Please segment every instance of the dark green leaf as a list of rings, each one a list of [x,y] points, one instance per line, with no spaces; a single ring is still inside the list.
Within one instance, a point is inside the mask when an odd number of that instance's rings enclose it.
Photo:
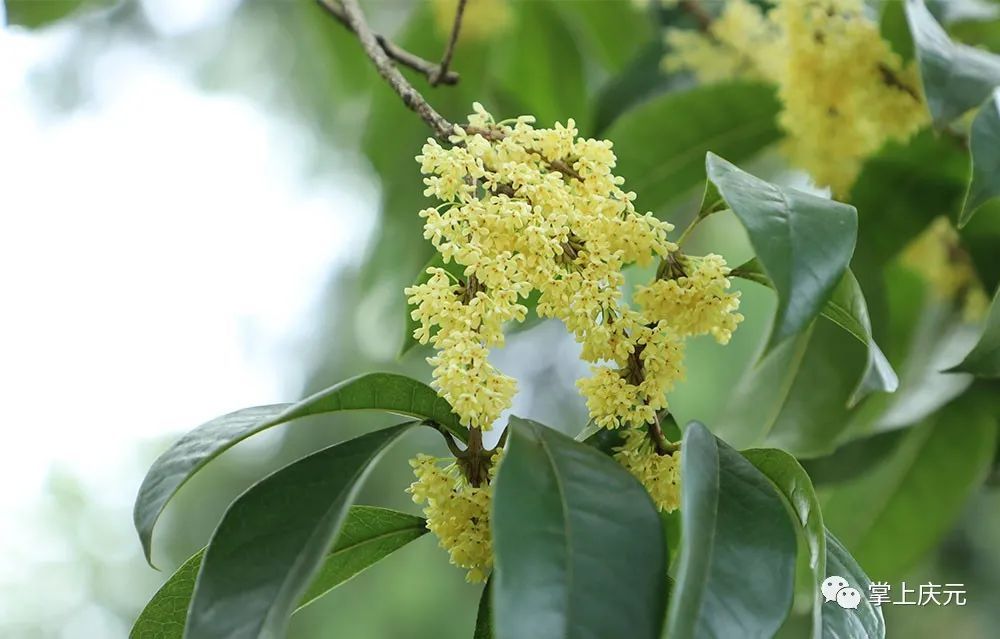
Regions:
[[[890,142],[877,154],[867,160],[852,190],[850,201],[858,209],[861,228],[868,230],[860,233],[852,265],[866,295],[876,332],[883,340],[882,346],[891,350],[891,344],[883,341],[893,334],[878,333],[887,323],[883,273],[888,264],[937,217],[944,213],[958,210],[968,182],[968,151],[955,138],[926,129],[903,144]]]
[[[795,515],[808,550],[807,562],[813,602],[814,618],[813,636],[817,638],[822,636],[822,621],[820,584],[826,578],[825,567],[826,560],[825,533],[821,509],[809,476],[796,459],[786,452],[776,449],[752,449],[741,452],[745,457],[776,486]]]
[[[972,373],[978,377],[987,378],[1000,378],[1000,289],[998,289],[990,306],[983,332],[977,343],[961,363],[954,367],[953,371]]]
[[[576,440],[581,441],[601,451],[608,455],[612,455],[624,442],[621,430],[604,428],[592,423],[577,435]],[[674,416],[668,413],[660,415],[660,424],[662,432],[669,441],[676,442],[681,440],[681,432]]]
[[[480,601],[478,606],[476,622],[473,639],[493,639],[494,635],[493,628],[494,624],[492,610],[492,577],[486,583],[481,594]]]
[[[773,283],[779,301],[775,324],[768,342],[769,348],[804,330],[822,310],[846,271],[854,248],[857,232],[857,211],[851,206],[795,190],[779,187],[751,175],[709,151],[706,157],[706,170],[708,178],[747,230],[751,244],[765,272]]]
[[[582,431],[576,437],[577,441],[581,441],[610,456],[624,443],[624,439],[620,430],[604,428],[595,424],[591,423]]]
[[[620,172],[626,179],[626,187],[639,195],[638,204],[646,210],[659,211],[670,201],[684,196],[703,180],[703,159],[707,151],[715,151],[737,161],[749,159],[781,137],[775,120],[779,107],[772,88],[761,85],[744,83],[704,85],[687,91],[662,95],[622,114],[604,135],[614,141]]]
[[[578,42],[582,52],[597,59],[601,66],[612,71],[620,69],[634,56],[638,49],[651,40],[658,40],[657,25],[651,23],[647,16],[631,3],[621,2],[594,2],[590,0],[559,0],[552,3],[560,14],[559,18],[567,24]],[[628,33],[630,37],[621,37],[621,33]]]
[[[254,639],[284,636],[288,620],[319,571],[363,480],[384,450],[417,423],[410,422],[364,435],[327,448],[302,459],[266,477],[237,498],[229,508],[206,549],[191,602],[184,635],[185,639]]]
[[[884,639],[886,632],[885,622],[881,608],[872,604],[868,599],[870,579],[858,563],[835,536],[827,529],[826,534],[826,576],[841,576],[862,595],[859,607],[855,610],[844,609],[832,602],[824,602],[821,608],[823,635],[824,639]]]
[[[693,421],[686,430],[682,448],[682,542],[675,586],[672,592],[666,634],[673,639],[709,637],[771,638],[782,624],[792,604],[796,558],[796,534],[782,498],[769,480],[741,455],[717,439],[701,424]]]
[[[1000,197],[1000,89],[997,89],[987,101],[982,105],[973,122],[970,133],[970,149],[972,160],[972,168],[969,187],[958,222],[960,228],[965,226],[980,207],[995,198]]]
[[[868,393],[874,391],[894,392],[898,386],[899,381],[894,370],[874,340],[866,302],[860,286],[852,272],[847,270],[821,312],[822,315],[842,328],[859,340],[867,348],[867,360],[864,373],[852,395],[848,405],[853,406]],[[733,270],[733,275],[773,288],[771,281],[764,272],[757,259],[753,259]]]
[[[301,608],[408,543],[427,533],[423,519],[406,513],[368,506],[351,506],[333,549],[327,554],[320,571],[299,603]],[[204,548],[186,561],[160,588],[140,614],[129,635],[130,639],[183,639],[183,631],[188,608],[204,553]]]
[[[978,336],[978,327],[965,321],[960,311],[929,297],[924,304],[918,305],[917,314],[909,317],[910,338],[904,361],[900,365],[900,386],[896,393],[885,397],[885,410],[864,434],[883,432],[915,424],[961,395],[974,381],[972,375],[942,372],[970,351]],[[903,281],[894,276],[893,281]]]
[[[907,0],[906,13],[920,67],[924,91],[930,112],[937,127],[944,126],[982,102],[1000,82],[1000,56],[952,41],[927,8],[922,0]]]
[[[494,66],[490,73],[495,82],[495,90],[513,115],[524,113],[534,115],[541,126],[550,127],[555,121],[564,122],[573,117],[577,124],[585,130],[589,127],[583,59],[578,42],[552,2],[544,2],[511,3],[517,14],[510,28],[512,35],[499,41],[493,53]]]
[[[820,486],[845,482],[871,471],[895,450],[905,432],[899,429],[855,440],[843,445],[828,455],[800,461],[815,485]]]
[[[620,74],[609,79],[599,92],[595,101],[595,134],[600,135],[622,114],[642,103],[663,94],[677,83],[677,79],[665,73],[661,67],[662,61],[665,54],[665,45],[661,37],[648,42],[638,54]],[[596,6],[609,3],[588,3]]]
[[[717,432],[724,438],[739,447],[758,446],[765,442],[780,417],[792,391],[809,346],[813,329],[810,328],[773,349],[746,371],[727,399],[727,404],[717,427]]]
[[[915,52],[912,38],[910,34],[903,2],[899,0],[890,0],[884,4],[880,20],[880,31],[883,39],[890,44],[892,50],[900,56],[905,63],[912,60]]]
[[[644,488],[625,469],[599,451],[537,423],[511,417],[508,449],[495,482],[493,531],[496,564],[492,586],[496,637],[500,639],[621,639],[659,639],[662,624],[666,585],[666,551],[659,516]]]
[[[825,522],[829,529],[836,533],[862,564],[883,581],[898,578],[940,540],[954,523],[971,491],[980,485],[990,469],[996,445],[996,416],[988,398],[967,394],[905,433],[893,452],[869,473],[821,492]]]
[[[281,404],[243,409],[212,420],[187,433],[157,459],[150,468],[139,490],[134,509],[133,517],[147,560],[151,558],[152,531],[164,507],[180,487],[210,461],[239,442],[263,430],[303,417],[353,410],[381,410],[433,421],[450,430],[464,441],[464,429],[446,402],[425,384],[405,376],[385,373],[371,373],[347,380],[294,404]]]

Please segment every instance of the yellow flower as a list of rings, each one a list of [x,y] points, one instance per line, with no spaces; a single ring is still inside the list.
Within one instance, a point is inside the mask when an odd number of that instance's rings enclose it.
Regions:
[[[905,141],[929,120],[914,61],[906,64],[881,37],[878,24],[868,17],[863,0],[776,0],[766,15],[746,0],[729,0],[719,18],[713,22],[707,34],[670,30],[666,36],[672,50],[664,60],[668,70],[690,69],[703,83],[742,77],[766,80],[776,85],[783,107],[778,120],[786,135],[784,148],[792,163],[808,171],[819,185],[830,187],[838,196],[848,193],[866,159],[890,140]]]
[[[624,362],[635,349],[629,328],[647,323],[621,305],[622,270],[630,263],[646,264],[677,249],[666,237],[673,225],[635,210],[636,194],[622,190],[623,179],[613,174],[616,161],[610,141],[579,138],[573,119],[549,129],[536,129],[530,116],[499,123],[477,102],[466,127],[456,127],[449,149],[430,139],[418,157],[427,194],[443,204],[421,211],[425,234],[445,260],[462,266],[464,280],[452,281],[443,269],[431,269],[428,282],[405,290],[419,326],[413,336],[423,343],[431,343],[438,352],[428,360],[434,367],[434,385],[467,426],[487,430],[511,402],[516,384],[487,363],[489,348],[503,345],[503,325],[510,321],[523,321],[527,309],[518,300],[539,291],[538,316],[559,318],[584,346],[584,357],[593,362],[606,359]]]
[[[645,428],[633,428],[623,432],[624,443],[615,453],[614,457],[620,464],[642,483],[659,509],[668,513],[676,510],[680,504],[680,450],[667,454],[658,454]]]
[[[631,353],[621,366],[592,366],[592,377],[579,380],[577,386],[586,399],[591,418],[601,427],[612,428],[643,425],[654,421],[656,411],[668,407],[666,395],[684,376],[683,362],[684,342],[662,321],[649,325],[633,325],[628,336]]]
[[[730,270],[721,256],[710,254],[703,257],[684,256],[676,259],[678,274],[675,278],[659,279],[650,285],[637,287],[634,298],[649,318],[666,321],[677,334],[684,336],[711,334],[719,344],[727,344],[738,323],[743,320],[743,316],[736,311],[739,307],[739,292],[727,292],[731,285]]]
[[[780,63],[784,54],[781,50],[781,34],[777,26],[768,20],[758,6],[745,0],[730,0],[721,14],[711,24],[707,33],[680,29],[668,29],[665,38],[670,51],[664,59],[664,68],[669,71],[690,70],[701,83],[711,83],[742,78],[772,80],[779,75]]]
[[[453,457],[443,460],[421,454],[410,461],[416,479],[407,490],[415,503],[425,504],[423,511],[427,519],[427,528],[438,537],[440,546],[448,552],[452,564],[467,570],[467,580],[471,582],[484,582],[492,567],[493,559],[490,529],[490,509],[492,490],[490,482],[477,487],[468,483]],[[493,458],[489,473],[489,481],[494,479],[500,456],[498,452]],[[448,464],[442,468],[441,462]]]
[[[900,58],[881,37],[878,25],[867,17],[862,0],[828,0],[821,2],[802,0],[783,0],[772,13],[775,23],[781,26],[787,41],[787,69],[778,86],[784,109],[779,119],[788,136],[786,149],[793,162],[809,171],[818,184],[831,187],[835,194],[846,194],[859,173],[864,160],[890,139],[905,140],[929,120],[916,77],[915,63],[904,66]]]
[[[946,216],[940,216],[904,249],[900,257],[901,263],[915,272],[925,280],[934,298],[946,302],[958,302],[961,306],[965,319],[972,322],[982,319],[988,310],[989,298],[968,254],[961,245],[959,234]]]

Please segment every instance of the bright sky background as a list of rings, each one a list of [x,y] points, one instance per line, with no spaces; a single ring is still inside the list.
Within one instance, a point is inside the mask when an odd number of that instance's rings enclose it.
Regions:
[[[60,533],[41,530],[37,514],[46,476],[53,467],[67,468],[82,478],[90,496],[126,518],[114,526],[123,529],[144,466],[131,457],[140,443],[186,430],[217,415],[244,406],[294,399],[300,385],[298,359],[311,329],[309,320],[333,269],[361,252],[374,224],[376,187],[346,161],[330,180],[306,182],[299,150],[311,134],[266,114],[240,97],[202,94],[185,79],[183,72],[143,50],[119,46],[103,53],[87,79],[93,94],[82,109],[62,116],[40,107],[29,83],[32,71],[57,58],[70,38],[66,27],[40,34],[0,29],[0,330],[0,394],[3,404],[3,461],[0,465],[0,623],[31,619],[39,611],[3,609],[4,591],[28,583],[43,588],[38,562],[59,562],[58,540],[38,541]],[[222,15],[232,2],[173,1],[148,0],[149,13],[163,33],[178,34]],[[85,620],[62,636],[95,637],[101,623]]]

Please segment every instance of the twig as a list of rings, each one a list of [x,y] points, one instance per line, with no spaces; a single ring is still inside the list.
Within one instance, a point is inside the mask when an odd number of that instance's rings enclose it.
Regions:
[[[439,66],[410,52],[394,43],[383,35],[376,33],[375,37],[385,54],[400,64],[424,75],[429,79],[438,74]],[[315,0],[321,7],[341,24],[354,32],[354,30],[338,0]],[[435,84],[457,84],[459,75],[453,71],[448,71],[441,75]]]
[[[368,24],[356,0],[341,0],[341,7],[348,25],[357,36],[366,54],[372,61],[380,74],[400,97],[406,106],[420,116],[431,128],[437,138],[446,141],[454,131],[454,126],[438,113],[402,75],[384,49]],[[323,0],[324,6],[331,0]]]
[[[388,56],[394,61],[422,74],[429,79],[439,74],[439,66],[396,45],[390,40],[379,34],[375,34],[375,38]],[[354,31],[343,9],[337,0],[317,0],[318,4],[330,15],[349,30]],[[459,80],[459,73],[448,71],[440,75],[435,84],[455,85]]]
[[[708,32],[712,23],[712,18],[699,3],[698,0],[681,0],[678,5],[683,10],[693,17],[698,24],[700,30],[704,32]]]
[[[682,232],[676,243],[680,247],[699,224],[706,216],[699,213]]]
[[[921,102],[920,96],[916,89],[902,81],[888,65],[884,63],[879,63],[878,68],[884,83],[888,86],[902,91],[908,94],[915,100]]]
[[[658,455],[662,456],[669,455],[675,452],[679,449],[679,445],[675,443],[667,441],[660,424],[660,416],[657,411],[654,415],[654,421],[647,423],[647,431],[650,438]]]
[[[464,454],[463,450],[459,448],[452,433],[436,422],[428,420],[424,423],[433,428],[441,434],[445,441],[448,448],[454,456],[458,457]]]
[[[504,429],[499,438],[495,446],[491,452],[503,449],[506,443],[510,431],[510,427]]]
[[[448,72],[459,36],[466,4],[468,0],[458,0],[454,20],[449,39],[441,61],[433,75],[428,76],[431,86],[437,86]]]

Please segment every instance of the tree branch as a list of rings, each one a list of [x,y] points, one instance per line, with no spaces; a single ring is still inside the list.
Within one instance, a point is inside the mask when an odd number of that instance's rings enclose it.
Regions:
[[[454,126],[438,113],[406,79],[400,72],[384,49],[368,24],[356,0],[341,0],[341,6],[347,24],[359,39],[366,54],[372,61],[379,73],[399,96],[407,107],[419,115],[431,128],[437,138],[446,141],[454,131]],[[325,7],[330,0],[321,0]]]
[[[374,34],[377,41],[383,50],[390,59],[419,73],[428,78],[433,86],[440,84],[453,85],[459,81],[459,73],[445,69],[442,73],[439,65],[418,56],[396,45],[390,40],[379,34]],[[317,0],[317,4],[342,25],[356,34],[338,0]]]
[[[447,45],[441,61],[436,72],[428,78],[432,86],[437,86],[448,72],[460,32],[465,8],[468,0],[458,0],[453,24]]]
[[[712,22],[712,18],[699,3],[698,0],[681,0],[678,6],[683,10],[693,17],[698,24],[700,30],[704,32],[708,31]]]

